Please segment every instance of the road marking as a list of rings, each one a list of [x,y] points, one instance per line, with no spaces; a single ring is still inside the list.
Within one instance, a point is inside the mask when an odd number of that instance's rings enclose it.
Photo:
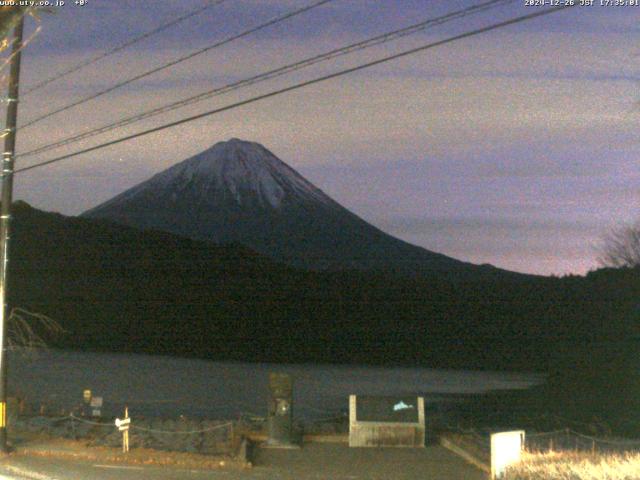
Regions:
[[[144,470],[144,467],[127,466],[111,465],[98,464],[94,464],[93,467],[98,468],[114,469],[135,470]]]
[[[15,466],[9,465],[3,465],[2,468],[11,472],[21,477],[34,480],[57,480],[56,477],[52,477],[32,471],[23,469]]]

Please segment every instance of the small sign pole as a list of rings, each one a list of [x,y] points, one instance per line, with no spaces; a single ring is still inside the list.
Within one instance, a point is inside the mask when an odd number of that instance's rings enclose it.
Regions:
[[[128,411],[128,407],[125,406],[125,415],[123,419],[116,418],[115,423],[116,427],[122,432],[122,445],[123,453],[127,453],[129,450],[129,429],[131,421],[129,417]]]
[[[123,431],[123,452],[125,453],[129,452],[129,429],[127,424],[127,428]],[[125,415],[124,417],[125,421],[129,418],[128,411],[128,407],[125,406]]]

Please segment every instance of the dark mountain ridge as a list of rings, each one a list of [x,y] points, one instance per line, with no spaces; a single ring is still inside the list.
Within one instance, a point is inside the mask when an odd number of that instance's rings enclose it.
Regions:
[[[552,278],[495,276],[455,278],[439,275],[407,276],[376,271],[311,272],[280,265],[239,245],[218,246],[157,231],[142,231],[104,221],[70,217],[38,211],[23,204],[16,207],[10,266],[10,304],[43,313],[61,322],[67,333],[52,344],[62,348],[163,354],[215,359],[285,362],[322,362],[411,365],[440,367],[536,370],[547,371],[564,352],[586,351],[587,358],[594,358],[597,350],[637,336],[640,276],[636,270],[602,271],[583,277]]]

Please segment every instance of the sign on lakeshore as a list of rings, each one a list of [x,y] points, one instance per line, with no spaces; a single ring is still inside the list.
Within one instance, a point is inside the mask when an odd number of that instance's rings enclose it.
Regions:
[[[407,447],[424,447],[425,431],[425,421],[424,398],[404,396],[400,397],[368,396],[362,396],[350,395],[350,417],[349,446],[354,447],[375,447],[384,446]]]

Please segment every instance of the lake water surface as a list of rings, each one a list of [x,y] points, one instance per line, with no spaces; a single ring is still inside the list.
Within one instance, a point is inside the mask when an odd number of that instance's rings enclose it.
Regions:
[[[384,395],[424,395],[428,403],[446,394],[480,393],[495,390],[527,388],[544,380],[540,375],[530,374],[444,370],[424,368],[394,368],[362,366],[256,364],[212,361],[128,354],[85,353],[62,351],[47,351],[28,361],[12,352],[9,356],[9,392],[23,396],[33,405],[43,404],[65,410],[82,404],[83,389],[91,389],[94,396],[103,396],[105,415],[121,414],[124,405],[128,405],[132,415],[175,417],[182,415],[198,418],[236,418],[242,413],[265,416],[268,394],[268,372],[290,373],[294,382],[294,411],[297,418],[316,419],[331,416],[347,409],[349,394]]]

